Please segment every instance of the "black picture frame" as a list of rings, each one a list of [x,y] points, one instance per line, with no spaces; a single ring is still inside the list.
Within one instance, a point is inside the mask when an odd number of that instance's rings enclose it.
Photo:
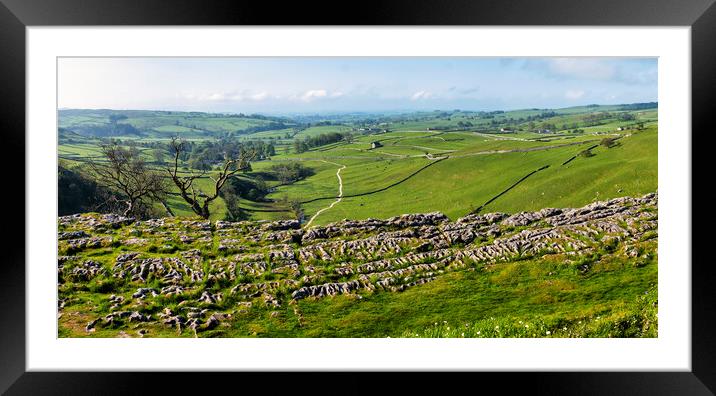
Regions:
[[[5,175],[8,201],[3,217],[11,226],[2,240],[3,259],[0,268],[0,330],[0,391],[9,394],[125,394],[144,393],[155,387],[165,393],[188,390],[194,387],[206,390],[225,383],[235,386],[259,384],[270,394],[283,390],[301,393],[321,389],[346,393],[369,392],[388,380],[381,388],[387,390],[397,385],[402,393],[425,389],[425,378],[408,379],[397,373],[377,373],[366,379],[366,373],[240,373],[204,374],[211,378],[197,380],[194,373],[129,373],[25,372],[25,237],[25,213],[32,209],[25,205],[25,174],[18,169],[25,166],[25,138],[26,26],[114,25],[324,25],[419,25],[691,26],[692,130],[692,153],[692,213],[705,213],[696,218],[705,224],[710,216],[704,201],[708,198],[708,166],[697,163],[700,158],[706,163],[710,145],[712,106],[716,97],[716,8],[713,0],[680,1],[666,0],[525,0],[432,2],[425,0],[364,1],[356,4],[285,2],[248,2],[128,0],[124,1],[98,0],[0,0],[0,49],[2,90],[0,112],[0,128],[5,157],[15,170]],[[596,395],[609,394],[713,394],[716,389],[716,338],[712,336],[716,306],[714,267],[706,255],[708,232],[700,233],[692,220],[692,370],[688,372],[578,372],[469,373],[439,380],[444,390],[457,384],[487,390],[495,384],[501,392]],[[339,12],[329,16],[321,15],[320,9]]]

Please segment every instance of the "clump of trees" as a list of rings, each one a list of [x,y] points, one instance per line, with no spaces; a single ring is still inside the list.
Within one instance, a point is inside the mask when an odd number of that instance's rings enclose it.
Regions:
[[[241,209],[239,205],[240,199],[244,199],[255,202],[267,201],[265,197],[272,190],[261,176],[256,176],[252,178],[234,177],[229,179],[223,189],[221,190],[220,195],[226,203],[227,211],[226,220],[233,221],[245,220],[247,217],[245,211]]]
[[[293,141],[293,149],[295,153],[302,153],[308,151],[310,148],[306,142],[305,140],[300,140],[298,139]]]
[[[159,149],[155,149],[152,151],[152,155],[154,160],[157,164],[161,165],[165,163],[165,153],[163,150]]]
[[[218,139],[214,141],[206,141],[198,142],[184,141],[179,159],[183,162],[186,162],[191,169],[202,171],[207,171],[211,169],[215,166],[221,166],[224,162],[226,157],[233,158],[240,155],[242,151],[244,152],[251,151],[255,154],[256,159],[268,158],[276,154],[276,149],[273,143],[267,143],[261,140],[256,140],[240,142],[235,139]],[[170,144],[169,151],[169,155],[175,156],[174,148]]]
[[[604,138],[600,141],[600,145],[605,146],[603,147],[610,148],[615,146],[619,143],[616,142],[616,138]]]
[[[187,151],[186,141],[173,137],[170,143],[170,152],[174,153],[170,166],[166,170],[171,180],[178,189],[181,197],[190,207],[194,213],[205,219],[209,219],[210,213],[209,204],[220,196],[222,189],[230,178],[240,172],[250,170],[250,161],[256,157],[256,152],[241,146],[234,152],[225,152],[223,162],[218,173],[207,173],[207,170],[193,171],[183,173],[179,171],[179,164],[182,153]],[[213,191],[205,192],[195,184],[196,180],[206,177],[213,181]]]
[[[120,114],[110,114],[108,117],[108,119],[111,124],[115,124],[119,121],[124,120],[128,118],[126,115]]]
[[[191,142],[186,140],[183,144],[183,150],[180,156],[180,160],[187,163],[190,168],[201,171],[208,171],[214,166],[222,164],[227,156],[231,158],[238,156],[242,151],[245,152],[249,151],[254,152],[257,159],[267,158],[275,155],[275,146],[271,143],[266,143],[261,140],[239,142],[237,139],[219,139],[214,141]],[[170,147],[170,154],[174,155],[174,149]]]
[[[593,157],[594,155],[591,150],[592,149],[586,149],[581,151],[580,151],[578,155],[579,155],[586,158]]]
[[[112,123],[108,124],[84,125],[73,127],[72,131],[82,135],[101,137],[121,136],[132,135],[142,135],[141,131],[136,128],[132,125],[127,123]]]
[[[622,110],[640,110],[656,108],[658,107],[658,102],[647,102],[645,103],[638,103],[621,105],[618,107]]]
[[[298,162],[290,162],[273,165],[270,169],[283,184],[289,184],[314,174],[313,170]]]
[[[282,206],[286,207],[293,217],[301,222],[305,219],[305,213],[299,200],[292,198],[287,197],[289,196],[284,196],[279,199],[279,202]]]
[[[292,215],[293,215],[296,220],[303,221],[305,216],[305,214],[301,205],[300,201],[296,200],[289,200],[288,202],[288,206]]]
[[[618,113],[617,119],[621,121],[631,121],[636,119],[636,118],[633,114],[629,113],[620,113],[619,115]]]
[[[237,221],[242,220],[246,217],[240,207],[240,196],[235,191],[230,188],[224,188],[220,193],[226,204],[226,220],[231,221]]]
[[[129,123],[121,123],[118,121],[126,120],[128,117],[122,114],[110,114],[108,117],[108,124],[95,124],[81,125],[73,127],[73,131],[83,135],[87,135],[101,137],[121,136],[132,135],[142,135],[141,131]]]
[[[352,134],[348,133],[331,132],[314,136],[310,136],[302,140],[295,140],[293,146],[294,152],[301,153],[309,150],[310,148],[322,146],[341,141],[351,142],[353,138]]]
[[[239,134],[248,134],[265,131],[274,130],[278,130],[285,129],[290,126],[281,122],[271,122],[263,124],[249,127],[239,130],[234,133]]]
[[[261,201],[265,195],[270,192],[270,188],[264,179],[260,176],[257,176],[251,179],[246,179],[234,178],[230,180],[229,187],[239,195],[244,198],[254,201]]]

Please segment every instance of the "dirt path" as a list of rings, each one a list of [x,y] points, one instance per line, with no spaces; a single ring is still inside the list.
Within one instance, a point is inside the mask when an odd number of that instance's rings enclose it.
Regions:
[[[323,162],[335,165],[341,167],[337,170],[336,174],[339,184],[339,193],[336,200],[328,206],[317,211],[304,226],[304,228],[308,228],[311,224],[316,218],[318,216],[325,211],[333,207],[342,200],[343,194],[343,184],[340,172],[347,167],[344,165],[323,160],[321,161]]]
[[[460,158],[483,155],[513,153],[540,151],[553,149],[563,147],[581,145],[598,141],[598,139],[585,140],[574,142],[523,148],[496,150],[490,150],[459,154],[452,154],[458,150],[441,150],[435,153],[430,153],[430,157],[423,154],[417,154],[413,155],[389,153],[384,151],[375,152],[376,157],[364,157],[346,156],[324,157],[324,158],[337,160],[348,159],[378,159],[385,160],[389,159],[379,155],[385,155],[394,157],[398,159],[423,158],[434,159],[447,155],[451,158]],[[274,161],[322,161],[340,166],[342,165],[326,161],[320,158],[294,158],[290,159],[277,159]],[[354,150],[370,152],[372,150],[367,150],[352,148]]]
[[[578,145],[582,145],[597,141],[594,139],[592,140],[587,140],[575,142],[560,144],[545,146],[540,146],[524,148],[514,149],[496,150],[482,151],[478,152],[461,154],[457,155],[451,155],[450,158],[459,158],[482,155],[497,154],[509,153],[526,152],[540,151],[553,149],[558,148]]]
[[[527,139],[509,136],[497,136],[492,134],[488,134],[477,132],[472,132],[476,135],[493,139],[498,140],[508,140],[523,141],[527,141]]]
[[[454,152],[458,150],[442,149],[440,149],[431,147],[415,145],[401,145],[395,144],[397,145],[392,145],[390,146],[399,147],[404,147],[417,148],[417,149],[433,151],[440,152]]]

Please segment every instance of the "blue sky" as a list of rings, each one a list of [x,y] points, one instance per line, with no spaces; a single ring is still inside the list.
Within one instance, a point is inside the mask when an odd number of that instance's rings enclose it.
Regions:
[[[442,57],[404,58],[335,58],[60,58],[58,62],[58,104],[60,108],[99,108],[172,110],[277,114],[363,111],[464,110],[506,110],[524,108],[554,108],[590,104],[609,104],[657,101],[657,58],[446,58]]]

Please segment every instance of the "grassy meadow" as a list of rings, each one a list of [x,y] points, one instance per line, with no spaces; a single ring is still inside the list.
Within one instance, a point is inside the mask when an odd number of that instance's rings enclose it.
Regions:
[[[251,169],[236,176],[239,182],[265,184],[267,191],[258,197],[238,192],[233,202],[218,198],[210,206],[212,222],[229,219],[230,206],[240,207],[244,220],[255,222],[298,219],[302,228],[312,218],[311,227],[319,227],[344,220],[386,219],[411,213],[442,212],[451,222],[475,212],[513,214],[550,208],[575,208],[619,197],[638,197],[658,191],[658,110],[655,104],[633,110],[627,105],[588,106],[560,109],[529,109],[492,113],[461,111],[371,115],[369,123],[350,117],[316,125],[287,117],[154,111],[60,110],[58,159],[67,169],[86,170],[90,161],[102,163],[100,145],[116,140],[125,147],[134,147],[151,170],[166,175],[167,162],[157,161],[156,150],[162,151],[166,161],[171,158],[165,146],[173,135],[196,143],[232,140],[273,145],[276,154],[251,161]],[[596,245],[589,255],[574,260],[565,252],[472,266],[471,270],[448,272],[427,283],[396,293],[341,294],[323,299],[304,299],[277,308],[260,305],[241,313],[228,325],[200,334],[209,337],[656,337],[657,267],[655,236],[638,242],[640,256]],[[116,337],[118,328],[99,328],[88,334],[84,326],[99,313],[110,312],[105,294],[112,293],[130,300],[136,288],[123,280],[102,281],[95,279],[82,286],[70,283],[60,286],[60,294],[68,298],[63,310],[76,314],[63,316],[59,330],[59,337]],[[147,258],[166,258],[182,246],[174,234],[152,249],[110,244],[79,256],[98,261],[108,272],[118,254],[140,251]],[[166,201],[178,218],[200,221],[174,187]],[[310,170],[306,176],[286,182],[276,176],[276,166],[296,163]],[[296,143],[333,133],[351,135],[339,141],[298,150]],[[207,247],[196,246],[214,260],[231,257],[216,247],[222,243],[214,229]],[[211,193],[218,169],[216,165],[194,183],[197,189]],[[153,337],[195,337],[158,324],[147,327]],[[165,306],[178,309],[178,300],[160,300],[146,310],[155,313]],[[235,309],[236,300],[210,306],[225,311]],[[181,174],[197,173],[186,160],[181,162]],[[282,276],[264,275],[251,281],[271,282]],[[292,211],[287,202],[298,203],[302,216]],[[146,287],[161,288],[161,280],[153,279]],[[132,131],[120,136],[105,135],[115,130]],[[542,125],[555,125],[554,131],[539,131]],[[588,274],[577,269],[579,265],[589,265]],[[328,272],[340,263],[323,264]],[[206,290],[225,290],[207,283]],[[212,272],[207,260],[203,265],[206,273]],[[512,227],[508,231],[518,233],[524,229]],[[162,252],[166,245],[177,249]],[[110,115],[122,115],[112,122]],[[480,241],[489,245],[493,238]]]

